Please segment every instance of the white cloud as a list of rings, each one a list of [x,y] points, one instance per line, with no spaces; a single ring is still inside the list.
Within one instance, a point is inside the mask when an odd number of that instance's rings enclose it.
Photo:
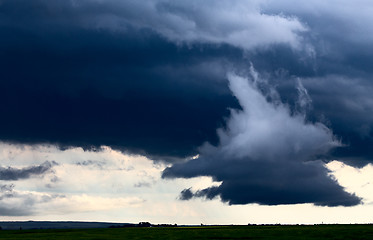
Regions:
[[[72,148],[63,151],[52,145],[29,145],[0,143],[0,162],[5,165],[19,168],[42,163],[47,160],[59,162],[52,167],[53,171],[39,178],[22,179],[17,181],[10,181],[0,182],[0,215],[2,220],[15,219],[44,219],[56,219],[57,216],[66,220],[83,220],[84,216],[95,216],[94,219],[99,220],[103,218],[110,222],[118,216],[121,221],[132,222],[142,221],[151,216],[153,222],[168,218],[175,214],[182,214],[179,216],[196,216],[196,212],[191,208],[187,211],[183,211],[182,203],[178,201],[176,197],[178,192],[187,186],[191,185],[197,188],[214,184],[209,177],[205,177],[188,180],[163,181],[160,177],[162,171],[166,166],[161,163],[155,163],[143,156],[135,155],[127,155],[105,146],[99,152],[85,151],[80,148]],[[139,183],[149,183],[149,186],[139,185]],[[170,206],[175,209],[170,212]]]
[[[253,82],[248,81],[248,79],[230,74],[228,77],[231,89],[235,96],[241,104],[243,111],[231,111],[231,116],[228,122],[227,131],[219,129],[219,135],[221,142],[221,150],[228,153],[229,155],[238,157],[249,156],[254,160],[264,159],[269,160],[279,160],[283,159],[300,161],[307,160],[314,155],[326,154],[331,148],[341,144],[334,138],[331,132],[327,127],[320,123],[313,124],[305,122],[304,116],[300,114],[292,115],[288,107],[282,104],[270,103],[262,93],[257,89],[256,82],[259,81],[256,74],[251,74],[254,78]],[[300,97],[304,98],[304,89]]]
[[[331,175],[336,178],[341,185],[345,187],[347,191],[354,192],[359,196],[364,199],[365,204],[373,205],[373,178],[372,180],[373,172],[373,165],[369,164],[361,168],[355,168],[335,160],[327,164],[327,167],[332,171]]]
[[[0,220],[68,220],[132,222],[147,221],[158,223],[198,224],[202,223],[211,224],[217,223],[221,224],[272,223],[305,223],[338,222],[342,223],[359,222],[370,222],[371,205],[362,205],[350,208],[338,207],[334,208],[314,207],[309,204],[284,206],[260,206],[256,205],[234,206],[229,206],[217,200],[194,199],[190,201],[178,201],[177,196],[182,189],[190,187],[195,190],[219,184],[212,181],[211,177],[165,180],[160,179],[160,175],[165,165],[155,165],[152,161],[140,156],[129,156],[106,147],[102,152],[86,152],[78,148],[62,151],[52,146],[41,146],[15,145],[1,143],[0,148],[0,161],[5,165],[16,167],[35,165],[53,159],[60,163],[54,167],[55,173],[59,180],[49,188],[44,185],[51,182],[49,177],[17,181],[13,183],[5,182],[0,183],[3,187],[1,191],[0,211],[7,211],[16,216],[6,216],[2,214]],[[87,166],[77,166],[75,162],[84,160],[103,161],[104,158],[107,163],[103,169]],[[344,176],[349,176],[352,172],[355,180],[359,178],[355,169],[346,168],[336,176],[342,185],[347,186],[348,179],[342,180]],[[155,182],[151,187],[137,188],[133,185],[149,177],[154,178]],[[366,183],[371,175],[370,171],[363,170],[364,179],[348,187],[348,191],[355,191],[357,185]],[[373,201],[367,193],[364,197],[368,201]],[[4,197],[7,193],[14,196]],[[132,170],[126,169],[132,165]]]

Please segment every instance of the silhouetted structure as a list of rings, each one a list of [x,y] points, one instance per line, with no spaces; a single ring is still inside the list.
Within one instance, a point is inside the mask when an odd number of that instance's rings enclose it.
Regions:
[[[147,222],[140,222],[138,225],[138,227],[151,227],[152,226],[151,223]]]

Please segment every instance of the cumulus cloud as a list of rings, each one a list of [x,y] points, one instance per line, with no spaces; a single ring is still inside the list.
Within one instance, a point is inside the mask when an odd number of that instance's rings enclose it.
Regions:
[[[199,197],[203,196],[209,199],[219,196],[222,200],[231,204],[240,204],[255,203],[271,205],[280,204],[313,203],[317,205],[325,205],[332,206],[341,205],[350,206],[360,203],[360,199],[354,195],[346,192],[336,181],[328,176],[328,170],[320,160],[333,148],[340,145],[339,141],[335,139],[330,129],[320,123],[310,123],[305,120],[304,115],[291,113],[288,107],[279,101],[269,101],[258,88],[258,83],[262,82],[255,71],[251,69],[251,80],[232,74],[228,75],[229,85],[231,90],[240,103],[242,110],[232,110],[225,129],[218,129],[219,145],[215,147],[207,143],[201,147],[199,157],[184,163],[175,164],[163,171],[163,178],[170,178],[181,177],[188,178],[198,176],[212,176],[215,181],[222,181],[222,185],[199,190],[192,196]],[[181,199],[191,199],[191,190],[186,188],[181,195]],[[300,101],[305,100],[305,89],[298,85]]]

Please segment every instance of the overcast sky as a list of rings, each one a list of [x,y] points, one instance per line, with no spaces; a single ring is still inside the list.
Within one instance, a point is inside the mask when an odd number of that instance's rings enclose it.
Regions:
[[[204,223],[310,223],[331,222],[349,223],[373,221],[369,214],[373,209],[373,128],[373,53],[372,40],[373,3],[367,0],[347,1],[324,1],[314,0],[302,3],[291,0],[223,0],[217,1],[125,0],[0,0],[0,220],[77,220],[135,222],[142,221],[197,224]]]

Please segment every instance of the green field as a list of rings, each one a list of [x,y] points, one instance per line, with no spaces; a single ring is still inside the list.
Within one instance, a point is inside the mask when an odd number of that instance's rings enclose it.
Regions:
[[[90,239],[94,240],[107,239],[298,239],[373,239],[373,225],[317,225],[315,226],[225,226],[187,227],[165,228],[118,228],[112,229],[108,228],[92,229],[34,230],[4,230],[0,231],[0,239],[36,239],[40,240],[47,239]]]

